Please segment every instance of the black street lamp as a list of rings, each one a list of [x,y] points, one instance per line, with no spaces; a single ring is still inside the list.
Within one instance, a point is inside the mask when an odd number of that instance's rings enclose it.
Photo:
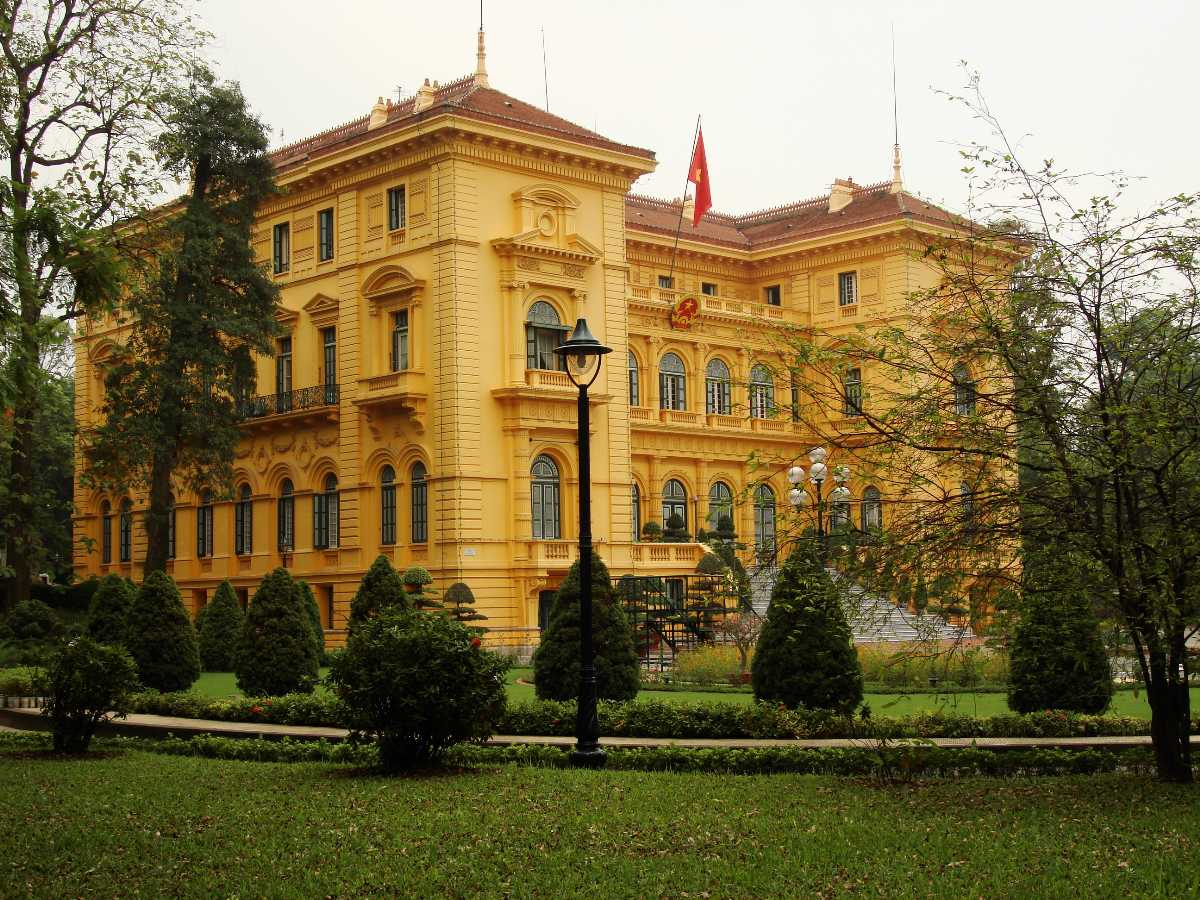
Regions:
[[[584,318],[579,318],[569,338],[554,351],[564,359],[568,376],[578,389],[579,542],[580,558],[581,655],[580,686],[577,708],[576,747],[571,754],[572,764],[577,767],[598,768],[604,766],[605,754],[600,748],[592,621],[592,553],[590,479],[590,416],[588,389],[598,376],[602,356],[612,351],[592,336]]]

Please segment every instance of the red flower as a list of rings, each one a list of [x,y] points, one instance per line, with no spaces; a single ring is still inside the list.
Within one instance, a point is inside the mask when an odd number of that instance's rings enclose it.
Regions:
[[[255,706],[250,707],[250,713],[257,715],[262,713],[262,707],[257,705],[253,705]]]
[[[477,649],[481,647],[482,642],[480,638],[476,637],[471,640],[471,648]]]

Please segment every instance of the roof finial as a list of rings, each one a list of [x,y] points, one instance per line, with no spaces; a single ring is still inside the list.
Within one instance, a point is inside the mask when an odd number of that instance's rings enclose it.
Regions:
[[[486,66],[485,36],[483,26],[483,5],[481,0],[480,7],[480,26],[477,37],[477,65],[474,77],[474,84],[481,87],[488,87],[489,84]]]
[[[901,170],[901,154],[898,133],[898,100],[896,74],[894,22],[892,28],[892,58],[893,80],[893,108],[894,130],[893,163],[893,172],[890,193],[899,194],[903,189]]]

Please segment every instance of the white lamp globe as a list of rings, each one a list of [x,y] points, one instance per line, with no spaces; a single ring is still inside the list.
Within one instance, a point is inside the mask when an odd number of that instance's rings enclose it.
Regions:
[[[827,451],[822,447],[817,447],[810,450],[809,455],[810,460],[813,464],[823,463],[827,456]]]
[[[822,462],[818,461],[813,463],[811,470],[811,477],[814,482],[819,482],[824,481],[828,471],[827,466]]]
[[[799,466],[793,466],[788,471],[787,477],[790,483],[794,485],[799,485],[804,483],[806,475],[805,470]]]
[[[792,505],[798,508],[805,506],[808,501],[808,496],[806,492],[798,488],[793,488],[789,493],[789,499]]]

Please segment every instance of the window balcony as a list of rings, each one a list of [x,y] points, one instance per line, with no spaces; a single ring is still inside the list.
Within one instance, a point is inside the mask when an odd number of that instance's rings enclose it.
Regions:
[[[362,407],[381,409],[406,410],[420,428],[424,430],[428,395],[428,385],[426,372],[416,369],[407,369],[366,378],[359,380],[359,395],[353,403]]]
[[[325,384],[272,395],[262,395],[237,401],[236,412],[243,426],[253,426],[260,423],[272,423],[285,420],[323,418],[332,421],[337,421],[340,398],[340,388],[338,384]]]

